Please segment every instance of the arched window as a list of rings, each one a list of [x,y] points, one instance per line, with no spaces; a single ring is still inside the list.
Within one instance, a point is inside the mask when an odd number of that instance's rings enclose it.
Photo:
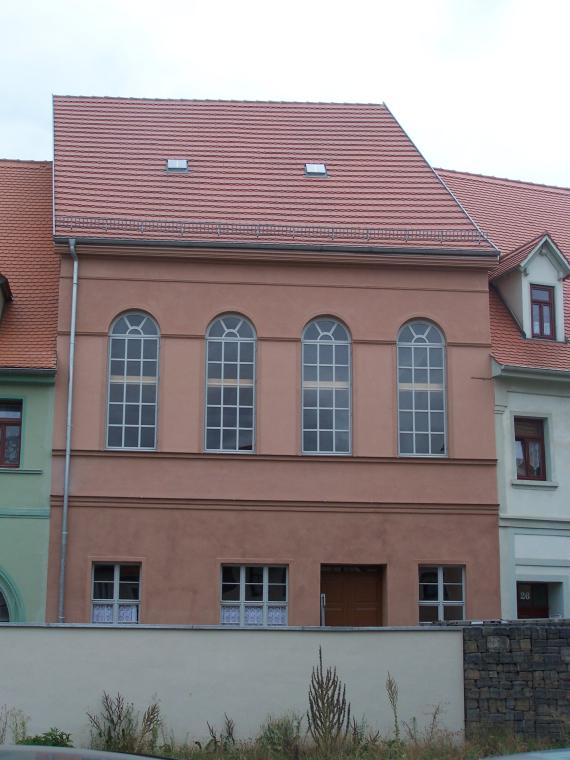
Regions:
[[[109,380],[108,399],[107,444],[108,448],[153,449],[156,445],[157,403],[159,344],[159,329],[153,318],[142,312],[129,312],[117,318],[111,328],[109,338]]]
[[[314,320],[307,325],[303,333],[302,342],[302,389],[303,393],[302,432],[302,445],[304,453],[324,454],[350,454],[351,444],[351,365],[350,337],[346,328],[339,322],[332,318],[322,317]]]
[[[256,335],[252,324],[241,315],[229,314],[218,318],[210,325],[206,337],[207,352],[206,369],[207,384],[206,395],[205,448],[209,451],[226,451],[230,452],[253,451],[254,445],[255,413],[255,357]]]
[[[445,345],[444,337],[440,330],[428,321],[420,320],[408,323],[401,328],[398,337],[399,452],[401,455],[440,456],[447,454],[446,433]]]
[[[6,599],[1,590],[0,591],[0,622],[10,622],[10,618],[8,606]]]

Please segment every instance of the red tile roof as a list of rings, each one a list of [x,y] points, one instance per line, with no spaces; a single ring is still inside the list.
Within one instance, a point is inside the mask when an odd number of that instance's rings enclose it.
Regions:
[[[438,173],[461,203],[501,250],[502,254],[498,265],[491,273],[492,279],[523,261],[545,234],[549,234],[563,255],[570,263],[570,189],[452,171],[437,169]],[[570,371],[570,344],[536,339],[525,339],[515,320],[495,289],[490,289],[492,355],[502,365]],[[564,280],[565,335],[570,336],[570,280]]]
[[[56,365],[56,338],[58,299],[59,258],[55,253],[52,237],[52,170],[50,162],[0,160],[0,270],[10,283],[13,301],[6,305],[0,324],[0,368],[37,368],[53,369]]]
[[[438,174],[483,230],[505,255],[546,231],[550,234],[565,257],[570,261],[570,188],[550,186],[441,169],[436,169]]]
[[[413,248],[461,249],[495,251],[445,188],[385,105],[306,103],[159,100],[57,96],[54,101],[56,234],[95,237],[242,241],[314,243]],[[324,162],[329,176],[321,178],[304,176],[304,163]],[[190,171],[181,173],[166,172],[167,158],[188,158]]]

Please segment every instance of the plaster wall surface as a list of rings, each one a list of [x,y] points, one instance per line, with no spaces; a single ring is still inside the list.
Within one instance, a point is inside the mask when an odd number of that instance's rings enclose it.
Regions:
[[[388,670],[399,684],[399,715],[404,721],[416,716],[419,730],[428,725],[434,707],[440,704],[442,725],[452,731],[463,731],[463,651],[461,630],[315,631],[277,631],[122,628],[22,628],[0,626],[0,669],[2,673],[2,697],[8,705],[16,705],[30,716],[29,732],[36,733],[53,724],[73,733],[74,743],[85,746],[89,739],[87,712],[97,712],[103,691],[121,694],[141,709],[158,698],[169,736],[171,731],[179,741],[208,738],[207,722],[221,729],[225,713],[235,721],[238,738],[254,737],[268,716],[279,717],[292,711],[305,716],[311,669],[316,664],[320,645],[325,666],[335,664],[357,720],[365,717],[369,726],[391,735],[393,719],[384,688]]]
[[[505,618],[516,618],[517,611],[516,594],[516,580],[531,580],[560,584],[561,608],[556,610],[559,615],[570,616],[570,465],[570,385],[564,382],[496,379],[496,425],[498,456],[498,478],[500,505],[501,581],[502,613]],[[519,416],[540,418],[545,421],[546,482],[517,480],[514,443],[514,419]]]
[[[289,623],[319,624],[319,570],[321,563],[385,565],[385,624],[417,624],[418,561],[466,565],[469,612],[487,618],[498,614],[498,574],[497,507],[489,349],[487,272],[483,269],[388,266],[288,265],[272,262],[182,260],[162,255],[126,257],[79,247],[80,281],[77,332],[67,607],[70,621],[89,621],[90,569],[93,560],[118,561],[135,557],[143,564],[144,622],[218,623],[220,562],[287,563],[290,568]],[[117,315],[129,309],[147,310],[158,322],[161,334],[157,449],[151,453],[105,450],[108,330]],[[249,317],[257,332],[256,451],[250,454],[203,453],[205,331],[216,315],[235,311]],[[303,456],[301,452],[301,335],[305,324],[318,315],[332,315],[346,324],[352,339],[352,456]],[[398,457],[397,421],[396,338],[400,326],[412,318],[430,319],[442,328],[447,341],[448,456],[440,458]],[[54,447],[53,508],[49,593],[53,620],[57,581],[59,513],[62,499],[70,281],[69,260],[62,266]]]
[[[51,465],[51,447],[54,391],[52,379],[48,384],[30,376],[0,379],[0,400],[22,401],[22,416],[20,466],[16,468],[0,468],[0,589],[7,602],[11,621],[40,622],[45,621],[46,586],[48,555]]]

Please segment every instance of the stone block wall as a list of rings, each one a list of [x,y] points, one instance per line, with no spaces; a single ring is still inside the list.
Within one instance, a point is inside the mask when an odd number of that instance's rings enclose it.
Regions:
[[[524,737],[547,737],[555,739],[570,731],[570,620],[474,624],[464,627],[464,676],[466,733],[493,728],[512,731]]]

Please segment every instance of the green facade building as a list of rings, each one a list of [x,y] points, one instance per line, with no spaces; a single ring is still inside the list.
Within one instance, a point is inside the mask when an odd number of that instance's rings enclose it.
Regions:
[[[56,366],[57,294],[58,260],[54,252],[51,232],[51,163],[43,162],[0,161],[0,622],[43,622],[45,618],[49,530],[53,407]]]

